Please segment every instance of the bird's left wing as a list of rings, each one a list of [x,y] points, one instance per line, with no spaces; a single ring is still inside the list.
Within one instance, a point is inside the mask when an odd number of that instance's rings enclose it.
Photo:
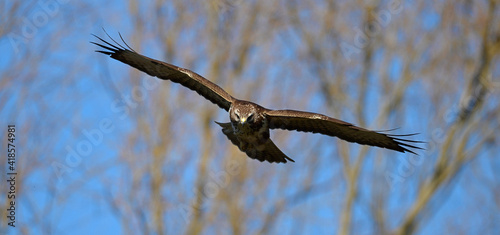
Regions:
[[[93,42],[92,43],[105,49],[96,51],[104,54],[109,55],[114,59],[118,60],[150,75],[165,80],[170,80],[173,82],[178,83],[196,92],[213,103],[228,111],[234,98],[219,86],[197,74],[187,69],[181,68],[171,64],[150,58],[137,53],[131,49],[125,48],[115,42],[117,45],[112,44],[95,35],[93,35],[104,44]]]
[[[415,153],[408,148],[423,149],[411,144],[422,143],[421,141],[408,140],[400,137],[407,137],[415,134],[403,135],[391,135],[365,129],[343,121],[320,114],[293,110],[266,110],[264,112],[268,119],[270,128],[273,129],[296,130],[297,131],[317,133],[339,138],[350,142],[354,142],[360,144],[385,148],[401,152],[406,152]]]

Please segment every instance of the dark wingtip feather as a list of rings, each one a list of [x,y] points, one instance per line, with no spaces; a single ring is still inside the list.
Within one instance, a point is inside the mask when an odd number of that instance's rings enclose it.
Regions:
[[[108,51],[96,50],[95,51],[95,52],[102,53],[108,55],[112,55],[113,53]]]
[[[121,34],[122,33],[118,33],[120,38],[124,44],[128,47],[128,49],[134,52],[135,52],[126,42],[123,38]]]
[[[391,136],[393,135],[389,136],[390,137],[394,140],[402,141],[406,142],[415,143],[428,143],[423,141],[407,140],[409,139],[395,138]]]
[[[110,51],[96,50],[96,52],[102,53],[107,55],[111,55],[118,52],[123,51],[127,51],[129,50],[135,52],[124,40],[120,33],[119,34],[120,37],[123,42],[128,48],[128,49],[123,46],[113,39],[107,32],[103,27],[103,30],[110,40],[111,39],[115,44],[115,45],[110,43],[102,38],[94,34],[90,34],[93,36],[98,39],[101,43],[95,42],[91,42],[91,43]]]
[[[413,154],[418,155],[418,154],[411,150],[404,148],[402,149],[404,149],[403,153],[408,152]]]
[[[408,152],[417,155],[419,155],[418,154],[408,148],[424,150],[425,149],[411,144],[417,144],[428,143],[424,141],[408,140],[410,139],[400,138],[398,137],[408,137],[417,135],[420,133],[402,134],[390,134],[384,133],[382,132],[386,132],[398,129],[400,128],[397,128],[389,130],[381,131],[376,132],[385,135],[390,138],[390,139],[396,143],[397,147],[389,148],[403,153]]]
[[[398,149],[395,149],[396,151],[403,152],[403,153],[408,152],[413,154],[418,155],[418,154],[408,148],[423,150],[425,150],[424,148],[420,147],[405,143],[403,142],[416,143],[426,143],[422,141],[405,140],[407,139],[405,139],[393,138],[394,142],[398,145]]]
[[[103,48],[107,50],[110,50],[106,53],[105,54],[109,53],[110,54],[117,52],[118,50],[104,45],[94,42],[90,42],[93,44]]]
[[[414,136],[419,134],[421,133],[412,133],[410,134],[387,134],[390,136],[405,137]]]
[[[108,37],[110,39],[117,45],[121,48],[118,49],[125,50],[127,49],[124,47],[112,38],[103,27],[103,30]],[[106,42],[107,44],[112,45],[110,44]],[[115,46],[115,47],[119,48],[116,46]],[[121,38],[121,35],[120,36]]]
[[[379,133],[389,132],[394,131],[400,129],[400,127],[397,127],[397,128],[382,130],[372,130]]]

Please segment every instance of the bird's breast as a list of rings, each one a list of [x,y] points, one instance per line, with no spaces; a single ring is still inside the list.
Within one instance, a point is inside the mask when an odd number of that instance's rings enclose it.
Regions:
[[[270,137],[269,132],[269,127],[267,121],[263,121],[260,126],[243,125],[239,124],[233,126],[234,133],[238,139],[242,144],[249,145],[255,148],[259,149],[260,147],[264,147],[264,145]]]

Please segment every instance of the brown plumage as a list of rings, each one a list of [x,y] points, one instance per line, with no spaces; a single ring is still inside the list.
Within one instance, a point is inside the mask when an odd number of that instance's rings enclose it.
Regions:
[[[401,152],[408,152],[416,154],[408,148],[418,149],[422,148],[412,145],[423,142],[403,139],[414,134],[404,135],[391,135],[365,129],[343,121],[320,114],[293,110],[272,110],[248,101],[235,99],[220,87],[192,71],[138,54],[125,44],[128,48],[122,46],[112,39],[117,44],[114,45],[94,35],[98,39],[104,44],[93,42],[92,43],[105,49],[97,51],[140,70],[152,76],[178,83],[196,92],[208,100],[229,112],[230,122],[226,123],[215,122],[222,127],[222,131],[230,141],[251,158],[263,161],[282,163],[293,160],[285,155],[271,140],[269,130],[274,129],[294,130],[299,131],[317,133],[339,138],[350,142],[390,149]]]

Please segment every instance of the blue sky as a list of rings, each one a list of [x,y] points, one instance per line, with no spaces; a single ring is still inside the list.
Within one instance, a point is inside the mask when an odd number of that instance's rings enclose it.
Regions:
[[[18,167],[30,171],[22,179],[17,217],[19,225],[33,225],[30,232],[37,234],[53,234],[125,233],[122,216],[133,213],[133,217],[152,221],[149,211],[129,211],[148,203],[150,174],[135,182],[133,175],[142,167],[146,168],[154,160],[144,153],[152,152],[160,133],[161,123],[152,114],[154,109],[176,111],[166,115],[175,126],[169,128],[172,142],[161,168],[166,178],[161,193],[169,207],[164,224],[168,233],[185,232],[186,226],[180,207],[192,204],[203,142],[202,124],[197,117],[202,111],[215,110],[211,121],[226,121],[228,115],[187,89],[134,72],[127,66],[95,52],[97,47],[88,42],[96,40],[91,33],[105,38],[104,27],[116,40],[118,31],[129,44],[145,55],[162,60],[171,56],[171,63],[186,66],[202,75],[211,74],[210,62],[217,56],[209,53],[210,42],[199,36],[207,25],[201,16],[194,17],[178,36],[172,55],[165,55],[166,45],[159,39],[153,15],[163,11],[164,27],[174,27],[173,23],[178,15],[175,4],[165,4],[163,9],[156,9],[151,1],[140,2],[139,12],[143,33],[133,26],[139,22],[129,15],[130,5],[119,1],[99,2],[47,1],[37,3],[15,17],[20,20],[9,33],[0,38],[0,65],[2,88],[0,99],[5,102],[0,110],[2,127],[14,122],[21,133],[29,133],[28,137],[19,136]],[[374,203],[372,192],[392,188],[384,203],[397,218],[388,215],[387,228],[396,228],[415,199],[421,178],[430,172],[439,152],[429,145],[442,146],[441,132],[446,133],[453,121],[441,117],[443,110],[435,110],[431,93],[432,89],[420,73],[409,85],[401,101],[407,105],[395,111],[384,121],[377,120],[385,95],[381,75],[372,70],[367,79],[365,117],[367,127],[380,130],[400,127],[397,132],[420,132],[419,138],[429,140],[428,151],[421,151],[420,160],[409,164],[406,155],[370,149],[361,169],[358,197],[353,208],[352,231],[357,234],[372,234],[377,231],[367,208]],[[344,203],[342,199],[347,189],[341,161],[337,159],[339,141],[332,142],[332,138],[311,134],[277,131],[272,133],[280,147],[299,163],[278,166],[245,159],[250,171],[261,175],[250,176],[244,193],[249,193],[242,207],[257,215],[250,207],[261,202],[265,211],[271,211],[278,199],[301,192],[299,185],[281,188],[284,178],[299,182],[312,174],[318,193],[298,200],[277,218],[270,232],[303,233],[327,233],[338,231]],[[354,55],[351,62],[326,60],[320,67],[332,75],[346,64],[350,65],[343,84],[337,85],[349,91],[345,100],[334,100],[334,107],[329,107],[320,82],[314,61],[305,59],[305,37],[300,30],[289,27],[268,37],[259,37],[250,49],[247,67],[238,78],[217,78],[222,87],[231,89],[238,98],[251,99],[269,108],[303,109],[314,112],[320,112],[357,123],[354,105],[360,94],[355,82],[361,75],[363,54]],[[443,190],[431,199],[429,220],[418,230],[418,234],[443,233],[457,221],[448,222],[456,213],[470,224],[468,234],[482,231],[483,222],[463,217],[468,214],[491,213],[492,223],[499,222],[498,209],[477,209],[477,203],[469,200],[472,190],[476,190],[486,205],[493,206],[497,203],[488,190],[499,182],[495,172],[500,164],[492,155],[499,147],[494,140],[493,145],[483,147],[477,158],[464,166],[447,191]],[[212,122],[210,133],[214,139],[210,148],[211,160],[207,171],[216,173],[225,169],[225,155],[231,147],[216,125]],[[403,75],[404,65],[409,59],[384,47],[375,50],[373,66],[382,66],[384,60],[391,55],[388,80],[396,86]],[[421,22],[414,22],[416,28],[433,31],[442,23],[439,13],[429,9],[420,16]],[[109,197],[120,197],[133,183],[138,183],[136,195],[118,209],[108,201]],[[394,185],[373,185],[373,177],[379,177],[379,182],[385,182],[386,174],[407,174],[403,181]],[[314,14],[305,10],[299,15],[312,32],[320,30]],[[454,109],[461,93],[457,92],[441,98],[450,106],[438,104],[440,109]],[[135,140],[130,133],[144,130],[141,121],[151,124],[151,138],[140,136]],[[405,2],[403,13],[394,16],[390,27],[399,27],[396,21],[410,12],[415,3]],[[223,75],[231,76],[226,67],[237,63],[236,49],[230,48],[230,61],[223,65]],[[145,91],[144,100],[128,106],[125,100],[139,91]],[[266,82],[266,88],[254,95],[244,88],[258,82]],[[265,176],[269,183],[263,191],[250,182]],[[260,220],[247,220],[248,231],[255,232],[262,225]],[[354,160],[361,147],[349,144],[350,160]],[[324,43],[325,49],[338,46],[338,38],[314,39],[321,42],[335,39],[335,43]],[[18,228],[2,227],[0,233],[15,234],[22,233]],[[404,29],[396,30],[399,41],[409,40]],[[125,154],[136,156],[130,165],[119,159]],[[339,38],[347,42],[355,36],[352,29]],[[209,223],[205,232],[218,232],[220,228]],[[359,19],[344,21],[347,26],[358,27]],[[458,71],[462,76],[456,83],[466,86],[464,71]],[[262,65],[261,58],[271,59],[274,66]],[[133,233],[144,230],[139,226],[141,221],[135,221]],[[32,67],[12,70],[24,61]],[[224,14],[220,14],[218,27],[223,31]],[[231,29],[226,37],[236,40],[238,36]],[[191,14],[199,13],[200,4],[189,9]],[[207,200],[208,209],[217,206],[215,200]],[[146,40],[137,43],[135,36],[138,32]],[[497,107],[495,100],[486,102],[485,106]],[[305,214],[315,219],[300,223]],[[233,186],[221,189],[235,195]],[[424,65],[430,55],[422,52]],[[26,37],[28,30],[34,30],[33,37]],[[500,71],[494,65],[493,78]],[[498,92],[494,91],[489,96],[498,98]],[[222,210],[218,218],[226,219]],[[241,159],[244,155],[231,156]],[[176,106],[179,102],[188,106]]]

